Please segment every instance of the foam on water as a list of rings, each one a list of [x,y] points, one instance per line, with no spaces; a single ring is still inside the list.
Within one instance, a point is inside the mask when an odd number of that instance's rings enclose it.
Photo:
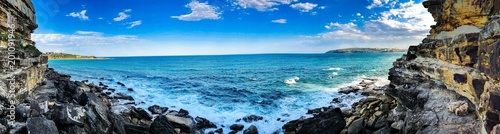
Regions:
[[[300,80],[300,78],[296,76],[295,77],[289,78],[284,80],[284,83],[291,85],[298,83],[296,81]]]
[[[94,83],[102,82],[118,92],[133,96],[138,107],[146,108],[152,105],[168,106],[170,110],[178,110],[182,108],[188,110],[193,117],[200,116],[208,119],[213,122],[219,127],[225,125],[224,132],[230,132],[229,126],[235,123],[245,124],[245,129],[252,124],[258,127],[259,133],[266,134],[281,131],[281,127],[287,122],[304,116],[308,117],[306,110],[333,105],[340,107],[348,107],[363,97],[355,94],[351,94],[347,96],[340,96],[337,92],[339,88],[357,84],[365,78],[373,78],[380,77],[386,79],[388,69],[392,66],[389,64],[401,55],[381,52],[380,54],[341,54],[325,55],[321,54],[303,55],[267,55],[229,56],[161,57],[115,58],[111,60],[93,61],[49,61],[49,65],[57,71],[71,75],[73,80],[88,80]],[[236,120],[251,115],[263,116],[264,120],[248,123],[241,121],[236,123]],[[333,98],[338,98],[342,100],[342,104],[330,104]],[[126,87],[118,86],[117,82],[125,83]],[[376,84],[384,84],[379,79]],[[126,90],[133,87],[133,92]],[[374,69],[379,71],[369,71]]]
[[[330,68],[324,69],[322,70],[328,71],[332,71],[336,70],[337,71],[342,70],[342,68],[336,67],[334,68]]]

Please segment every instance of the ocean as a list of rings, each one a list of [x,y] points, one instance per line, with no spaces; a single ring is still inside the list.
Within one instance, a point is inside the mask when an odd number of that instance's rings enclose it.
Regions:
[[[357,83],[363,78],[374,78],[387,79],[388,70],[392,67],[392,63],[404,53],[336,53],[334,54],[266,54],[244,55],[196,56],[165,56],[143,57],[112,57],[108,60],[49,60],[49,67],[54,69],[60,73],[71,75],[71,80],[88,80],[96,84],[101,82],[120,92],[134,97],[138,107],[145,108],[155,104],[168,107],[175,110],[183,109],[188,110],[193,117],[199,116],[206,118],[215,123],[218,127],[222,125],[226,126],[223,132],[230,132],[229,126],[235,123],[245,124],[245,129],[252,124],[258,127],[260,133],[272,133],[278,130],[287,122],[305,116],[308,109],[330,106],[332,99],[339,96],[336,89]],[[247,123],[243,121],[236,122],[236,120],[251,115],[263,116],[263,120]],[[343,103],[348,105],[360,99],[361,95]],[[117,82],[125,83],[126,87],[119,86]],[[133,88],[134,91],[128,91],[127,88]]]

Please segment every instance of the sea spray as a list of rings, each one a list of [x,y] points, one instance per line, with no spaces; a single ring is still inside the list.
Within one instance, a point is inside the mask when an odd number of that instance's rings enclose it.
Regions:
[[[331,104],[333,98],[340,97],[336,89],[358,83],[364,78],[382,77],[387,78],[387,71],[391,66],[392,61],[398,58],[400,54],[386,53],[374,54],[350,54],[351,59],[342,54],[325,55],[321,54],[301,55],[263,55],[207,56],[192,57],[188,56],[164,57],[121,57],[103,61],[77,61],[73,60],[61,61],[50,61],[49,65],[62,73],[71,75],[73,80],[87,80],[94,83],[102,82],[119,92],[133,96],[138,107],[145,108],[155,105],[165,106],[172,110],[187,109],[193,117],[200,116],[206,118],[220,126],[226,126],[224,132],[229,132],[228,126],[237,123],[244,124],[246,129],[252,124],[257,126],[260,133],[272,133],[280,129],[282,125],[291,120],[297,119],[303,116],[309,117],[307,110],[331,105],[336,106],[347,107],[361,96],[346,98],[345,104]],[[237,120],[250,115],[262,116],[263,120],[248,123],[243,121],[237,122]],[[288,79],[292,79],[296,84],[290,85],[284,82]],[[338,73],[333,78],[329,78],[334,72]],[[117,82],[123,82],[125,86],[118,85]],[[128,91],[127,88],[133,88],[135,91]],[[374,69],[379,71],[369,71]]]

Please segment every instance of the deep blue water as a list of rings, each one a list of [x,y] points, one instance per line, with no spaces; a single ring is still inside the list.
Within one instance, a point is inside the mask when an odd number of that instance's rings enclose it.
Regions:
[[[287,121],[302,117],[308,109],[329,106],[331,99],[337,96],[336,89],[353,83],[363,78],[387,78],[388,69],[392,66],[392,63],[404,53],[339,53],[337,54],[271,54],[249,55],[197,56],[130,57],[114,57],[109,60],[49,60],[49,67],[53,68],[58,72],[71,75],[73,80],[89,80],[95,83],[102,82],[114,88],[119,92],[125,93],[133,96],[140,107],[146,108],[151,105],[156,104],[174,109],[182,108],[188,110],[193,117],[201,116],[213,121],[218,125],[230,126],[237,119],[251,114],[263,116],[264,120],[251,123],[243,123],[247,127],[251,124],[256,125],[261,133],[271,133],[279,129]],[[125,87],[118,86],[115,82],[123,82],[127,87],[134,88],[134,92],[127,91]],[[277,117],[286,120],[285,122],[277,121]],[[230,132],[227,128],[224,132]]]

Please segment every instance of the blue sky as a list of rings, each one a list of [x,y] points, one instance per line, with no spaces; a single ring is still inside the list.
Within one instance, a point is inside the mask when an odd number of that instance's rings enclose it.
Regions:
[[[394,47],[405,48],[411,45],[417,45],[425,36],[434,22],[431,16],[419,1],[371,0],[226,0],[171,0],[159,1],[145,0],[141,1],[133,0],[88,0],[84,1],[56,0],[33,0],[36,12],[38,28],[32,36],[33,40],[37,42],[37,47],[46,52],[62,52],[86,55],[107,56],[179,55],[245,54],[254,53],[320,53],[333,49],[349,47]]]

